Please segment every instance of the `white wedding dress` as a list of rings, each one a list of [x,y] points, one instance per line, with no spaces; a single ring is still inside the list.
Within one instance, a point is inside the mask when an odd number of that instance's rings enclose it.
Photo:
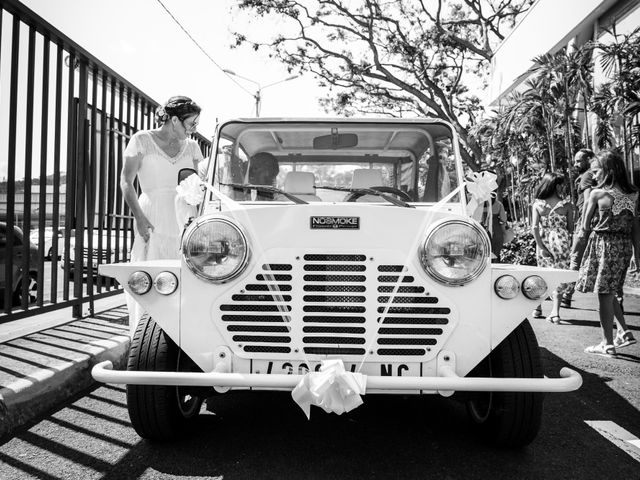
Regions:
[[[204,159],[196,141],[187,138],[181,150],[173,157],[168,156],[157,144],[149,131],[140,131],[132,136],[125,150],[125,156],[142,156],[141,164],[137,175],[142,192],[138,199],[142,211],[154,227],[148,242],[141,238],[134,221],[135,236],[130,257],[131,261],[140,261],[179,258],[179,244],[182,227],[176,220],[176,210],[175,203],[178,174],[181,168],[195,168]],[[126,294],[129,315],[130,333],[132,337],[139,320],[144,312],[131,295]]]

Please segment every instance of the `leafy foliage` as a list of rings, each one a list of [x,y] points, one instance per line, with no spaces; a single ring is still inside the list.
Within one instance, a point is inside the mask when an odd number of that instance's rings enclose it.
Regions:
[[[614,131],[616,125],[625,126],[625,123],[640,113],[640,26],[628,35],[618,35],[614,32],[610,32],[614,38],[613,43],[592,43],[591,48],[599,50],[601,67],[610,76],[611,80],[601,85],[594,98],[593,110],[598,116],[597,132],[599,148],[605,148],[615,145]],[[635,135],[626,147],[631,148],[640,145],[640,136]]]
[[[513,227],[515,236],[513,240],[503,246],[500,256],[501,263],[505,263],[523,265],[529,265],[533,266],[537,265],[535,252],[536,252],[535,240],[533,235],[525,224],[518,224]]]
[[[256,33],[236,33],[236,45],[249,44],[256,49],[265,47],[291,71],[312,72],[329,92],[322,102],[326,110],[344,115],[367,114],[398,116],[435,116],[452,122],[460,137],[463,157],[470,167],[477,169],[481,158],[481,148],[468,133],[468,127],[474,124],[482,109],[480,101],[472,91],[484,86],[493,47],[502,39],[521,14],[527,11],[533,0],[502,0],[494,2],[475,0],[446,1],[402,0],[241,0],[238,8],[261,16],[270,15],[281,19],[282,34],[264,39],[255,38]]]

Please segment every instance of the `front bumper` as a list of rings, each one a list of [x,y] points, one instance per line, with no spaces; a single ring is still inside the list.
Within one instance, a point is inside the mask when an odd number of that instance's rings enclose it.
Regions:
[[[443,367],[439,377],[409,377],[367,376],[366,391],[395,390],[415,391],[420,390],[446,392],[456,391],[531,392],[567,392],[577,390],[582,384],[582,378],[579,373],[566,367],[561,369],[559,378],[501,378],[459,377],[452,368]],[[99,382],[117,384],[190,386],[209,387],[245,387],[284,389],[294,389],[304,376],[295,374],[256,374],[213,372],[204,373],[182,372],[114,371],[112,362],[104,361],[95,365],[92,370],[92,377]]]

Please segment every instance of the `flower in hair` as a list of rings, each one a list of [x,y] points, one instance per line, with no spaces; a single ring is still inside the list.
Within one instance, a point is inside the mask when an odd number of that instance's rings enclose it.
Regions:
[[[164,121],[168,118],[168,116],[163,106],[159,106],[156,110],[156,114],[159,120]]]

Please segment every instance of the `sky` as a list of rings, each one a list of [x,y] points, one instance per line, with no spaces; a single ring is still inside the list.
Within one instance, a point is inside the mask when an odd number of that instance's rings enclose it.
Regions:
[[[254,94],[258,85],[265,86],[292,76],[280,62],[248,47],[232,48],[233,38],[230,32],[232,28],[259,34],[277,31],[281,25],[274,21],[249,17],[245,14],[233,14],[231,8],[238,0],[161,0],[166,7],[219,66],[215,65],[193,42],[165,10],[158,0],[20,0],[28,7],[155,100],[162,103],[175,94],[192,97],[203,109],[198,130],[207,136],[213,135],[216,119],[255,116]],[[300,116],[310,117],[328,116],[317,103],[321,92],[312,76],[306,76],[269,86],[262,91],[261,117]],[[249,81],[223,73],[223,68],[254,81]],[[236,80],[244,89],[235,84]]]

